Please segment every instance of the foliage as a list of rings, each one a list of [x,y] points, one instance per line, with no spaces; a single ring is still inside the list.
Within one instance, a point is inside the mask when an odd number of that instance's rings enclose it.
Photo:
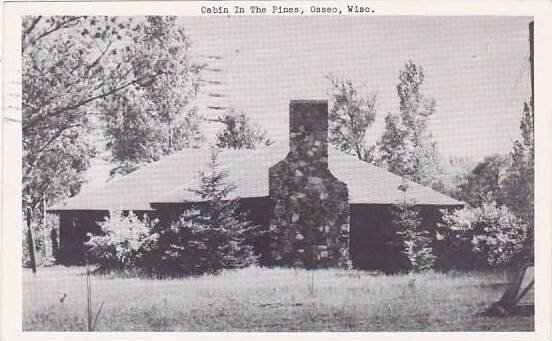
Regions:
[[[172,131],[174,149],[181,148],[198,136],[198,121],[184,105],[200,83],[197,76],[201,67],[192,63],[187,55],[189,41],[173,17],[43,16],[24,16],[22,22],[22,122],[23,144],[23,205],[32,208],[33,220],[41,220],[43,210],[42,201],[54,202],[78,192],[90,160],[95,154],[98,138],[105,122],[108,132],[124,140],[111,139],[109,150],[129,150],[129,146],[118,147],[119,143],[126,143],[128,134],[122,134],[109,124],[119,119],[121,107],[113,108],[125,98],[135,102],[129,107],[156,110],[147,114],[164,119],[131,132],[150,136],[159,130]],[[134,147],[145,154],[150,153],[150,145]],[[121,153],[115,152],[114,160],[119,160]],[[144,141],[137,139],[130,142],[138,144]],[[142,105],[145,100],[151,105]],[[181,128],[186,132],[182,137]]]
[[[505,206],[499,206],[493,201],[486,201],[479,207],[467,207],[451,212],[443,212],[443,221],[440,225],[441,233],[440,238],[446,246],[441,249],[447,252],[443,257],[447,257],[451,260],[468,261],[468,264],[454,264],[453,267],[473,268],[491,266],[505,265],[518,260],[523,250],[523,244],[527,236],[527,226]],[[454,255],[460,256],[458,260]]]
[[[508,175],[504,180],[505,204],[518,216],[524,220],[527,224],[534,225],[534,158],[535,154],[534,147],[534,116],[533,112],[529,106],[525,103],[523,115],[520,123],[521,139],[515,141],[511,154],[512,163],[508,170]]]
[[[33,220],[41,220],[44,209],[44,202],[50,202],[60,197],[65,197],[74,195],[79,192],[81,185],[84,181],[83,173],[88,168],[90,158],[95,155],[94,147],[89,144],[85,141],[78,142],[80,133],[76,130],[67,130],[52,143],[47,146],[42,153],[38,154],[31,168],[27,168],[24,161],[24,175],[22,195],[24,203],[33,210]]]
[[[165,230],[161,235],[161,247],[163,251],[158,273],[174,275],[198,275],[206,273],[217,273],[224,269],[242,268],[254,263],[255,259],[253,255],[251,246],[245,244],[245,231],[250,225],[233,217],[229,217],[220,222],[224,225],[214,225],[209,215],[199,210],[187,211],[180,216],[179,220],[171,225],[169,230]]]
[[[441,162],[442,167],[439,167],[439,172],[437,175],[437,185],[433,188],[441,192],[462,201],[462,192],[460,192],[459,188],[464,185],[468,176],[470,176],[477,163],[468,157],[464,157],[450,156],[449,158]]]
[[[106,59],[113,49],[114,42],[122,39],[122,35],[129,34],[127,19],[100,17],[56,16],[52,17],[36,16],[23,17],[22,28],[22,59],[23,69],[22,86],[23,178],[24,204],[33,207],[46,195],[50,201],[77,191],[82,181],[81,174],[88,166],[88,161],[93,155],[93,147],[82,137],[89,133],[92,122],[88,113],[95,110],[93,104],[139,80],[128,77],[116,77],[116,66],[122,63],[112,60],[108,63]],[[109,88],[106,84],[106,79],[115,78],[119,81],[115,88]],[[49,184],[54,184],[58,189],[47,188]]]
[[[410,271],[417,272],[425,271],[431,269],[435,261],[435,257],[431,246],[432,240],[431,233],[424,227],[421,215],[419,210],[413,203],[405,202],[393,206],[391,211],[392,215],[392,225],[394,229],[400,237],[402,244],[403,253],[408,259],[410,263]]]
[[[506,176],[510,162],[510,158],[506,155],[496,154],[485,157],[483,161],[476,165],[476,167],[463,177],[456,190],[455,197],[473,207],[479,207],[484,202],[490,199],[496,201],[499,205],[503,203],[504,194],[503,193],[503,181]]]
[[[158,267],[158,272],[173,275],[197,275],[205,273],[217,273],[223,269],[240,268],[250,265],[256,261],[252,248],[246,241],[246,237],[255,228],[244,214],[239,213],[237,200],[227,200],[228,195],[236,188],[227,182],[228,173],[220,169],[217,159],[219,151],[215,148],[211,148],[211,156],[208,165],[208,172],[200,171],[200,188],[192,190],[204,201],[194,209],[185,211],[170,227],[161,230],[159,239],[160,263]]]
[[[241,149],[254,149],[272,144],[270,140],[267,136],[267,132],[262,129],[257,127],[251,123],[250,118],[243,113],[234,108],[231,108],[215,120],[213,121],[224,124],[222,128],[216,135],[216,146],[220,148]]]
[[[437,186],[436,182],[439,162],[437,146],[428,127],[429,119],[435,111],[435,103],[433,99],[426,98],[421,91],[424,79],[424,70],[410,60],[399,74],[399,82],[397,90],[400,101],[400,115],[388,114],[385,118],[385,130],[379,141],[368,152],[368,160],[394,173],[405,177],[420,184],[428,186]]]
[[[190,100],[195,96],[201,82],[199,74],[203,66],[191,63],[188,50],[191,44],[183,28],[178,25],[175,17],[158,17],[150,16],[135,25],[134,29],[138,38],[135,38],[131,47],[120,50],[121,58],[129,64],[129,70],[136,78],[143,74],[153,74],[157,76],[147,81],[134,84],[112,96],[112,100],[103,102],[101,107],[106,124],[105,135],[108,141],[107,148],[112,152],[112,162],[116,165],[111,174],[126,174],[138,168],[143,164],[157,160],[161,157],[183,148],[199,146],[204,140],[200,127],[200,119],[195,108],[188,108]]]
[[[130,211],[127,216],[120,211],[111,211],[109,215],[103,222],[98,223],[105,235],[93,235],[89,234],[89,240],[84,244],[89,247],[87,254],[91,263],[99,264],[102,271],[133,269],[143,267],[149,266],[148,256],[150,251],[156,246],[159,235],[152,232],[153,226],[158,222],[155,220],[150,220],[145,214],[142,219]]]
[[[331,96],[331,106],[329,116],[329,141],[340,150],[347,153],[355,155],[362,160],[366,160],[367,156],[366,154],[367,150],[365,139],[367,129],[374,123],[376,114],[376,94],[363,95],[351,80],[344,80],[329,76],[328,78],[331,83],[333,92]]]
[[[513,151],[508,155],[497,154],[488,156],[468,173],[458,179],[456,190],[451,194],[456,198],[465,202],[472,207],[482,207],[487,201],[494,201],[499,206],[503,205],[527,227],[527,237],[524,242],[523,249],[523,257],[528,263],[533,261],[534,207],[534,120],[531,108],[526,103],[520,125],[521,138],[514,142]]]
[[[112,176],[118,174],[128,174],[143,165],[157,160],[161,157],[186,147],[197,147],[205,140],[200,130],[200,119],[196,112],[192,110],[172,119],[171,123],[163,122],[161,117],[148,113],[155,112],[154,108],[143,110],[152,106],[141,97],[138,93],[129,93],[122,96],[115,96],[110,103],[106,104],[106,109],[112,113],[106,123],[105,135],[108,141],[106,147],[111,151],[112,161],[116,166],[109,172]]]

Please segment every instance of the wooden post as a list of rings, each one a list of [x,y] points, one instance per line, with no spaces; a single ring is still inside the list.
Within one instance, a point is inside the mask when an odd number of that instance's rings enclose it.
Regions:
[[[58,235],[57,231],[55,227],[52,227],[50,234],[52,249],[52,256],[57,259],[59,246],[58,239]]]
[[[30,263],[32,270],[33,274],[36,274],[37,270],[35,254],[35,251],[36,253],[31,224],[31,209],[27,207],[27,215],[26,219],[28,230],[27,238],[30,257]]]

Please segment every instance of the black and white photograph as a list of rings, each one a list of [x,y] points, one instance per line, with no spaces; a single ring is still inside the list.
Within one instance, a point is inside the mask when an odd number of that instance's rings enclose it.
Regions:
[[[21,170],[18,225],[8,227],[18,234],[20,257],[10,258],[21,270],[21,330],[29,332],[534,332],[536,311],[535,230],[535,51],[535,17],[523,15],[380,15],[368,3],[299,4],[201,2],[194,15],[47,14],[21,15],[19,29],[21,69],[20,116],[5,114],[4,125],[21,131]]]

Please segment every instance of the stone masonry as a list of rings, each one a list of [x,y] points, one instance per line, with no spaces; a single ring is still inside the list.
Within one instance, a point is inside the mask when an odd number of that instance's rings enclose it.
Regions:
[[[286,158],[269,168],[269,196],[273,204],[269,225],[271,236],[270,250],[275,265],[302,267],[307,268],[341,267],[347,265],[348,253],[349,215],[348,191],[347,186],[332,175],[328,167],[328,101],[298,100],[291,100],[290,105],[289,131],[290,151]]]

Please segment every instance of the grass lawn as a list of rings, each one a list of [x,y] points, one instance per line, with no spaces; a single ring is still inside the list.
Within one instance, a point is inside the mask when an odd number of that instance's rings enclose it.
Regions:
[[[251,268],[237,271],[227,271],[217,276],[181,279],[143,279],[96,275],[92,277],[92,298],[95,312],[103,301],[104,305],[95,330],[102,331],[382,331],[533,331],[534,317],[518,317],[506,318],[477,316],[481,311],[499,298],[504,290],[506,277],[498,273],[431,273],[415,275],[372,275],[361,271],[323,270],[311,272],[303,270]],[[27,331],[86,331],[86,279],[84,267],[55,267],[41,268],[35,278],[27,268],[23,276],[23,329]],[[60,297],[67,295],[62,304]]]

